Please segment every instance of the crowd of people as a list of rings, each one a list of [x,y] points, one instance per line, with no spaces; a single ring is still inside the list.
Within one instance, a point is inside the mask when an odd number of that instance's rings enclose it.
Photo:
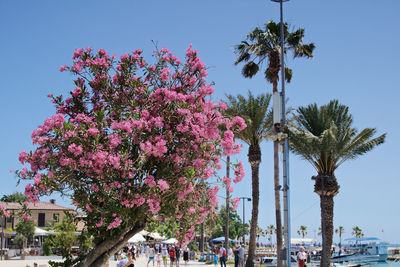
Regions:
[[[168,260],[170,267],[179,267],[181,265],[187,267],[189,259],[189,250],[187,247],[183,248],[173,245],[159,244],[144,245],[140,244],[138,245],[133,245],[129,247],[127,246],[123,248],[121,252],[116,255],[117,260],[120,260],[116,267],[134,267],[136,259],[144,256],[147,260],[147,267],[168,267]],[[244,267],[245,261],[245,250],[243,246],[235,246],[227,250],[221,245],[212,249],[212,260],[215,266],[217,267],[219,262],[221,267],[226,267],[226,263],[229,256],[234,258],[235,267]]]
[[[121,254],[116,255],[116,258],[122,258],[117,265],[117,267],[134,267],[135,260],[140,257],[146,256],[147,260],[147,267],[150,265],[153,267],[163,267],[161,266],[168,267],[168,259],[170,263],[170,267],[179,267],[180,263],[184,263],[185,267],[186,267],[189,260],[189,250],[187,247],[183,248],[174,245],[158,244],[143,245],[133,245],[129,248],[128,246],[123,248]]]
[[[227,252],[223,245],[220,245],[213,250],[213,260],[215,267],[218,265],[218,260],[221,266],[222,267],[226,267],[226,262],[228,258],[228,257],[232,255],[234,259],[235,267],[244,267],[245,255],[245,251],[244,247],[240,245],[238,246],[234,246],[233,248],[229,248]]]

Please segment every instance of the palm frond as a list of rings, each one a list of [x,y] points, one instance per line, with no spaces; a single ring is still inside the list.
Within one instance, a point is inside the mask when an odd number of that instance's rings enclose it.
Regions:
[[[351,115],[347,106],[342,105],[336,100],[332,100],[326,105],[319,107],[315,104],[310,105],[298,108],[296,114],[293,115],[293,120],[290,126],[290,147],[293,152],[310,162],[320,173],[329,173],[333,174],[337,167],[347,160],[354,159],[368,152],[385,141],[386,134],[373,138],[376,133],[375,128],[369,128],[363,129],[358,135],[356,129],[352,127],[353,120]]]
[[[272,118],[270,105],[271,95],[269,94],[262,94],[256,97],[255,98],[249,90],[247,97],[241,95],[233,96],[228,94],[226,95],[228,108],[225,110],[224,114],[230,117],[240,116],[246,121],[247,127],[242,131],[236,134],[237,138],[242,140],[249,145],[259,144],[269,133],[272,127]]]
[[[259,70],[259,65],[252,61],[250,61],[245,64],[242,70],[242,75],[247,78],[252,78]]]

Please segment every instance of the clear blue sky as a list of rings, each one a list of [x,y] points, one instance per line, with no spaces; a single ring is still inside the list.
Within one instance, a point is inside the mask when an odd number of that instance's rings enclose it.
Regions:
[[[16,187],[16,180],[8,169],[19,169],[18,152],[32,148],[29,134],[55,111],[45,95],[65,93],[73,88],[71,75],[57,71],[61,65],[70,63],[74,48],[90,46],[97,49],[102,48],[118,55],[141,48],[149,61],[153,47],[151,39],[168,48],[181,58],[190,43],[198,50],[203,61],[210,67],[208,81],[215,81],[215,101],[222,99],[225,93],[244,94],[250,89],[256,94],[263,92],[271,92],[271,85],[266,83],[261,74],[252,80],[241,78],[240,67],[233,66],[234,59],[233,46],[241,41],[256,26],[260,26],[271,19],[279,20],[279,4],[266,0],[247,1],[229,0],[119,1],[0,1],[0,49],[1,53],[0,116],[0,174],[1,180],[0,195],[24,190],[22,186]],[[388,132],[387,142],[365,156],[342,165],[336,173],[340,186],[340,193],[335,199],[335,226],[342,225],[346,229],[345,237],[349,237],[353,226],[358,225],[367,236],[378,236],[392,242],[400,243],[400,231],[398,225],[400,218],[399,197],[400,175],[396,165],[400,163],[398,151],[400,144],[398,136],[399,131],[398,102],[400,98],[398,75],[400,68],[399,1],[345,0],[327,1],[313,0],[297,1],[293,0],[284,4],[284,18],[293,27],[305,27],[305,41],[316,43],[315,57],[311,60],[302,59],[294,61],[288,58],[287,63],[293,70],[294,76],[291,84],[286,87],[289,104],[293,108],[315,102],[321,105],[334,98],[349,106],[357,128],[376,127],[379,133]],[[313,191],[313,183],[310,178],[315,172],[309,164],[291,155],[290,162],[291,185],[292,229],[294,238],[301,224],[309,228],[308,237],[313,237],[320,224],[319,198]],[[260,171],[261,202],[259,224],[264,227],[274,222],[272,145],[268,142],[262,146],[262,165]],[[246,146],[240,158],[245,164],[247,175],[241,186],[236,188],[233,196],[251,196],[250,167],[246,159],[247,150]],[[248,219],[250,214],[250,205],[246,205]]]

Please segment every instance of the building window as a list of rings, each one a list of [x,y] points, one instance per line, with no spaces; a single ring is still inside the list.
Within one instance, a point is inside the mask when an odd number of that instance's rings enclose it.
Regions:
[[[38,227],[44,227],[45,225],[45,213],[39,213],[38,216]]]
[[[57,213],[55,214],[53,214],[53,221],[55,222],[59,222],[59,214]]]

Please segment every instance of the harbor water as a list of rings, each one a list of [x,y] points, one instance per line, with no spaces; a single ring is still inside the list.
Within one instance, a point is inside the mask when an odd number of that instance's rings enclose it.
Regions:
[[[382,267],[400,267],[400,262],[386,262],[388,263],[383,263],[368,265],[366,266]]]

